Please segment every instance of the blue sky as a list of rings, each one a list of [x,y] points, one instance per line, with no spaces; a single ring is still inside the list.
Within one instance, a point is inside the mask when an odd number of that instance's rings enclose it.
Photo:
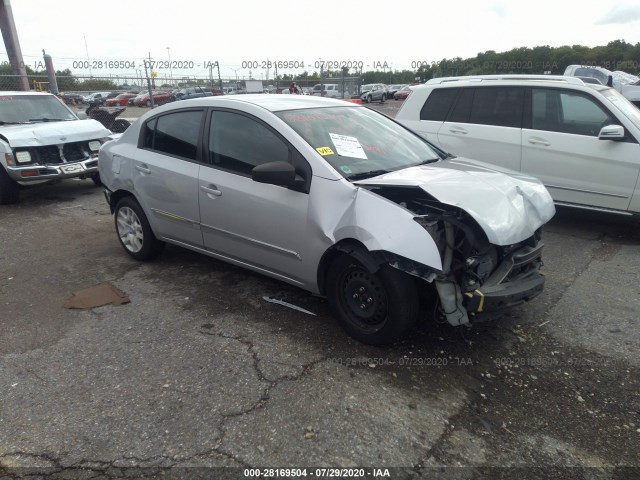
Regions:
[[[318,61],[362,62],[365,70],[377,68],[405,69],[420,61],[430,62],[458,56],[466,59],[486,50],[503,51],[522,46],[601,45],[619,38],[634,44],[640,42],[640,3],[619,2],[551,1],[521,2],[509,0],[495,1],[441,2],[435,3],[413,0],[395,2],[375,0],[345,2],[237,0],[233,2],[187,2],[171,4],[147,0],[98,2],[94,0],[60,0],[54,3],[37,0],[14,0],[11,4],[25,62],[33,68],[42,58],[42,48],[52,55],[56,69],[69,68],[77,74],[87,70],[79,68],[80,61],[103,62],[102,68],[96,68],[93,75],[115,72],[104,65],[109,60],[136,62],[136,68],[121,70],[134,73],[149,52],[153,60],[168,61],[169,57],[176,68],[171,75],[192,74],[209,75],[203,62],[219,60],[223,77],[246,76],[252,63],[252,75],[259,78],[268,74],[262,67],[267,60],[305,63],[305,69],[313,72]],[[161,75],[170,72],[166,64],[156,68]],[[0,50],[0,61],[7,61],[3,44]]]

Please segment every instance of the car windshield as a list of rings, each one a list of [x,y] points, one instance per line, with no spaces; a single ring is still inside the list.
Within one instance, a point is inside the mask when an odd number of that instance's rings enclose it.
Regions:
[[[612,88],[608,88],[600,92],[610,101],[632,122],[640,129],[640,110],[618,91]]]
[[[326,107],[276,112],[276,114],[307,141],[333,168],[344,176],[351,179],[363,178],[439,160],[440,158],[425,140],[381,114],[365,107]]]
[[[75,120],[77,119],[73,113],[59,100],[55,97],[50,95],[0,95],[0,124],[25,123],[32,123],[50,121]]]

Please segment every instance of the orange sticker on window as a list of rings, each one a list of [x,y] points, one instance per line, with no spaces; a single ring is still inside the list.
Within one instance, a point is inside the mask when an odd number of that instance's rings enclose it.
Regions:
[[[316,149],[319,154],[323,156],[329,155],[333,155],[334,153],[330,147],[318,147]]]

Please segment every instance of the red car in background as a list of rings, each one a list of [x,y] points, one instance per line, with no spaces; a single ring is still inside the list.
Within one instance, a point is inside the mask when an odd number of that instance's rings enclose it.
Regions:
[[[129,92],[127,93],[123,93],[119,95],[114,98],[107,99],[105,103],[106,106],[127,106],[129,99],[134,97],[138,94],[133,92]]]
[[[154,105],[161,105],[170,101],[171,99],[170,92],[160,91],[152,91]],[[151,101],[150,97],[148,93],[143,95],[141,94],[136,97],[134,102],[135,106],[141,107],[144,106],[151,107]]]
[[[395,92],[393,96],[394,100],[402,100],[406,99],[411,92],[411,90],[409,86],[404,86],[399,90]]]

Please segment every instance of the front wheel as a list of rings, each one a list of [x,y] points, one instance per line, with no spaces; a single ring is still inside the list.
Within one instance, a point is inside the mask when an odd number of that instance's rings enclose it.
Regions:
[[[160,254],[164,248],[164,242],[159,241],[155,236],[152,231],[147,218],[143,210],[136,200],[132,197],[124,197],[117,204],[115,210],[115,225],[119,240],[126,252],[132,257],[137,260],[149,260]]]
[[[372,101],[372,96],[370,95],[369,94],[366,98],[366,103],[371,103]]]
[[[387,97],[386,98],[386,94],[383,94],[381,98],[381,103],[384,103],[385,102]]]
[[[399,339],[417,320],[419,309],[419,301],[416,285],[409,276],[387,265],[383,265],[376,273],[371,273],[360,263],[349,255],[341,255],[330,265],[327,276],[327,295],[330,308],[340,324],[352,337],[365,344],[376,345],[391,343]]]
[[[102,186],[101,178],[98,172],[90,177],[93,182],[95,185],[96,186]]]

